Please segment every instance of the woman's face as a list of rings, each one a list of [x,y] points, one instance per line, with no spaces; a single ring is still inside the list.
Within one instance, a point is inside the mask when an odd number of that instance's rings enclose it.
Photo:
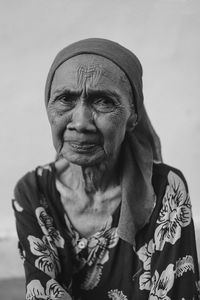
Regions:
[[[131,118],[132,91],[128,80],[122,70],[116,65],[107,59],[97,55],[84,54],[72,58],[63,63],[56,71],[52,82],[49,102],[47,107],[48,117],[51,125],[53,140],[56,151],[70,162],[83,166],[89,166],[104,162],[114,162],[117,158],[122,143]]]

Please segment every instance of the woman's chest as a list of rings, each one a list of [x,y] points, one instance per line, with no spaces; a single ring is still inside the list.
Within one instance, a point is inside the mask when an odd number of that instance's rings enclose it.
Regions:
[[[105,228],[110,218],[113,214],[113,211],[117,209],[118,204],[116,201],[116,207],[111,206],[107,205],[106,206],[102,205],[98,207],[98,208],[92,205],[83,207],[81,204],[81,206],[75,203],[71,202],[72,203],[65,203],[64,208],[68,218],[70,222],[73,227],[81,236],[88,237]]]
[[[98,193],[94,195],[87,195],[78,191],[75,191],[69,195],[65,196],[61,194],[61,201],[63,205],[64,210],[69,220],[74,228],[81,236],[88,237],[92,235],[106,227],[107,223],[112,215],[114,214],[121,201],[121,195],[119,189],[119,193],[115,193],[115,195],[107,193],[105,194]]]

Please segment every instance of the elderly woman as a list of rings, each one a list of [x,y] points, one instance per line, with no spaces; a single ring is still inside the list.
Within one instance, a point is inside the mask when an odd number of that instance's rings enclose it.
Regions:
[[[45,98],[47,112],[52,132],[53,141],[57,154],[56,161],[26,174],[18,183],[15,189],[15,199],[13,203],[19,240],[19,247],[25,270],[26,280],[26,300],[45,299],[84,299],[91,300],[116,299],[165,300],[198,299],[198,269],[194,230],[191,212],[191,205],[186,182],[181,172],[162,163],[159,140],[144,109],[142,87],[142,67],[136,56],[127,49],[112,41],[101,39],[86,39],[73,44],[63,49],[56,57],[50,69],[46,83]]]

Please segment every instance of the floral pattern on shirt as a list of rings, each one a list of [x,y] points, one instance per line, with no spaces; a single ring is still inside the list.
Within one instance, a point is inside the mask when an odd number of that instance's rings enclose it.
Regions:
[[[124,295],[122,291],[120,291],[117,289],[113,290],[110,290],[108,293],[108,297],[113,300],[128,300],[127,296]]]
[[[60,273],[61,268],[56,247],[53,244],[49,245],[49,244],[46,237],[44,235],[42,239],[29,235],[28,239],[30,246],[31,253],[38,257],[34,262],[36,267],[53,278],[55,278],[58,273],[59,271]]]
[[[186,257],[180,258],[176,261],[175,270],[175,277],[177,278],[183,276],[184,273],[189,271],[193,271],[191,272],[195,273],[194,266],[194,261],[192,256],[188,255],[184,256]]]
[[[163,200],[163,206],[160,212],[157,222],[158,225],[155,231],[155,238],[156,250],[162,250],[165,244],[166,243],[170,243],[174,245],[181,235],[181,228],[189,225],[191,221],[191,206],[190,199],[186,191],[185,186],[181,178],[173,172],[171,170],[168,175],[168,184]]]
[[[39,280],[33,280],[27,285],[26,296],[26,300],[30,300],[41,299],[49,300],[53,299],[56,300],[63,299],[63,296],[65,296],[65,299],[71,299],[70,295],[68,295],[66,291],[59,285],[57,283],[55,280],[51,279],[46,284],[46,288],[44,288]]]
[[[168,182],[166,188],[166,166],[164,166],[162,186],[160,186],[160,168],[157,176],[159,177],[158,183],[162,190],[154,189],[158,200],[149,224],[138,240],[139,249],[137,253],[139,259],[142,263],[143,269],[138,270],[138,266],[135,262],[135,255],[132,256],[132,245],[120,240],[117,234],[117,217],[116,222],[110,223],[108,228],[88,239],[86,248],[82,249],[77,245],[80,240],[79,234],[68,227],[62,234],[53,226],[58,223],[60,229],[63,225],[60,219],[66,217],[63,210],[54,214],[54,210],[50,204],[54,201],[60,201],[59,197],[55,199],[55,188],[48,184],[53,181],[50,174],[54,169],[47,166],[44,170],[39,170],[38,177],[41,192],[39,195],[31,188],[35,188],[35,173],[25,178],[25,184],[20,184],[15,197],[17,202],[13,204],[16,216],[21,248],[23,252],[24,265],[26,273],[27,288],[26,299],[31,300],[45,299],[50,300],[73,299],[80,300],[84,297],[88,299],[99,299],[128,300],[136,295],[143,300],[174,300],[173,296],[176,292],[177,282],[182,287],[175,300],[200,299],[199,292],[199,284],[198,267],[194,237],[194,229],[191,220],[191,204],[185,188],[183,179],[172,171],[168,172]],[[68,232],[73,245],[74,255],[64,248],[69,240],[63,235]],[[71,273],[70,265],[62,263],[74,260],[75,255],[76,261],[75,273]],[[67,274],[64,279],[60,276],[61,268],[63,274]],[[122,280],[128,275],[129,280]],[[35,215],[35,218],[30,218],[30,215]],[[80,277],[76,276],[80,270]],[[46,191],[48,187],[48,198]],[[186,271],[188,275],[184,278]],[[151,240],[146,239],[147,235]],[[62,281],[67,282],[66,286]]]
[[[150,290],[150,300],[171,300],[167,295],[168,291],[173,287],[174,278],[181,277],[185,272],[190,271],[194,272],[194,264],[192,256],[188,255],[178,259],[175,265],[170,263],[160,276],[156,269],[152,276],[151,263],[152,257],[156,251],[162,251],[164,247],[165,243],[175,244],[181,236],[181,228],[189,225],[191,221],[191,206],[189,197],[186,191],[185,186],[180,177],[173,172],[171,170],[168,175],[168,183],[165,194],[163,198],[163,205],[159,214],[157,222],[158,225],[155,231],[153,239],[143,245],[137,252],[138,257],[143,263],[143,272],[139,278],[139,286],[140,290]]]
[[[150,292],[150,296],[149,300],[170,300],[172,299],[167,296],[168,293],[172,287],[174,282],[174,269],[173,271],[174,266],[173,264],[169,264],[167,268],[163,271],[161,275],[160,275],[156,270],[152,278],[152,286]]]
[[[160,277],[156,269],[152,278],[151,271],[151,256],[153,253],[152,241],[147,245],[146,243],[137,253],[139,257],[143,262],[143,267],[145,271],[142,274],[139,279],[139,286],[140,290],[150,290],[150,295],[153,297],[149,299],[152,300],[156,299],[161,300],[161,299],[170,300],[170,299],[167,295],[168,291],[170,290],[173,285],[174,279],[183,276],[184,273],[190,271],[195,272],[194,267],[194,262],[192,256],[188,255],[184,257],[177,260],[175,264],[169,264],[166,269],[162,273]]]
[[[16,211],[21,212],[24,210],[23,208],[15,198],[13,201],[13,205]]]
[[[53,218],[48,215],[46,211],[43,207],[38,207],[37,209],[36,207],[35,213],[39,224],[42,230],[42,231],[46,237],[48,239],[49,243],[61,248],[64,248],[64,240],[61,236],[58,230],[57,231],[53,225]]]
[[[35,261],[35,266],[53,278],[60,272],[61,268],[59,261],[58,252],[57,248],[64,248],[64,240],[61,236],[58,230],[55,229],[53,225],[53,219],[47,214],[45,209],[41,207],[37,207],[35,211],[36,217],[41,229],[44,234],[42,239],[31,235],[28,236],[28,240],[30,245],[30,249],[33,254],[38,257]]]
[[[110,249],[116,246],[119,239],[116,228],[112,228],[108,230],[105,233],[101,232],[98,233],[89,240],[88,247],[88,252],[89,254],[86,261],[85,262],[88,266],[86,276],[81,286],[82,289],[88,290],[92,289],[97,286],[101,278],[103,267],[103,266],[109,259],[109,249]]]
[[[186,272],[190,271],[194,273],[194,262],[192,256],[188,255],[184,257],[179,259],[174,266],[174,264],[169,264],[166,269],[162,272],[161,277],[156,270],[152,278],[152,284],[150,292],[150,300],[171,300],[171,298],[167,295],[173,286],[175,278],[181,277]]]
[[[143,263],[143,267],[144,271],[140,277],[139,280],[139,285],[141,290],[150,290],[151,286],[151,275],[150,271],[151,267],[151,260],[152,256],[155,251],[155,245],[152,238],[149,243],[145,243],[145,245],[141,247],[137,253],[139,258]]]
[[[85,290],[90,290],[97,286],[101,278],[103,266],[109,259],[109,250],[117,245],[119,238],[116,227],[111,228],[112,222],[112,217],[109,218],[109,222],[104,230],[98,232],[90,237],[87,241],[87,245],[86,249],[81,249],[79,246],[80,237],[78,233],[72,227],[67,217],[65,217],[66,223],[69,229],[69,234],[71,238],[72,242],[73,249],[75,254],[75,258],[78,263],[78,267],[73,271],[77,272],[81,269],[87,265],[87,270],[86,275],[80,287]]]

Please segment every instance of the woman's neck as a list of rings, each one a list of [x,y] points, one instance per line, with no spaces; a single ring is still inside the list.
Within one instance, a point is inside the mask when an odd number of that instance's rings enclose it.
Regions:
[[[102,192],[106,191],[108,187],[114,187],[119,185],[119,173],[117,169],[117,164],[112,164],[102,163],[97,165],[89,166],[81,166],[73,164],[67,162],[62,160],[59,164],[60,166],[59,178],[61,182],[65,185],[73,187],[77,189],[80,188],[84,188],[85,192],[89,194],[94,194],[99,191]]]
[[[109,218],[115,211],[121,201],[121,189],[119,183],[116,169],[107,168],[106,166],[101,165],[90,167],[81,167],[77,165],[70,164],[65,160],[60,160],[56,162],[57,176],[56,185],[61,197],[63,205],[69,219],[73,226],[82,236],[86,237],[90,236],[101,229],[105,224]]]

